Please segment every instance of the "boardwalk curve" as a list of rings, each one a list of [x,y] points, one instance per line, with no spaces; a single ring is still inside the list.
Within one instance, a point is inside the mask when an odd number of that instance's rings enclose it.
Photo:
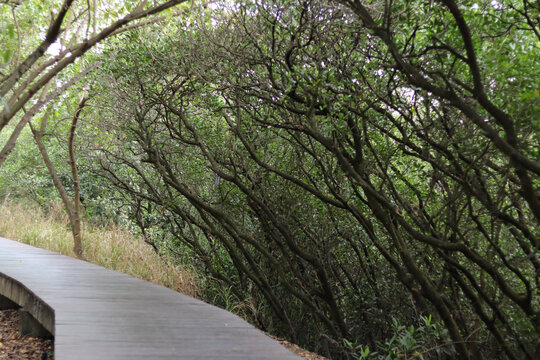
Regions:
[[[25,307],[35,306],[36,316],[55,337],[55,360],[159,359],[299,359],[279,344],[237,316],[216,307],[160,286],[86,262],[6,239],[0,237],[0,294]],[[21,291],[12,291],[15,286],[23,287],[27,294],[14,299],[14,293],[21,295]],[[52,315],[55,321],[46,323]]]

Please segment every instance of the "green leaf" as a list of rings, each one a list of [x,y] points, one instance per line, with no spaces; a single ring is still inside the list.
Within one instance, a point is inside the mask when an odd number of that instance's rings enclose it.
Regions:
[[[9,24],[7,27],[7,33],[9,38],[14,38],[15,36],[15,28],[13,24]]]
[[[10,49],[8,49],[3,52],[2,53],[2,58],[4,63],[7,63],[11,57],[12,50]]]
[[[362,356],[367,358],[369,355],[370,351],[369,346],[366,346],[364,350],[362,352]]]

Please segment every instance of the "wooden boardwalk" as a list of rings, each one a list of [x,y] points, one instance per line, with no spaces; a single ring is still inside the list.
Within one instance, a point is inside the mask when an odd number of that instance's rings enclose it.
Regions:
[[[0,237],[0,294],[23,306],[37,318],[55,337],[55,360],[157,359],[299,359],[279,344],[240,318],[226,311],[163,287],[72,258],[5,239]]]

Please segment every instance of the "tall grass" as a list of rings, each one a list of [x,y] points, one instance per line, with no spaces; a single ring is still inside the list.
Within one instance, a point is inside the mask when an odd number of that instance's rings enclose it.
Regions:
[[[93,227],[84,222],[82,234],[85,250],[85,257],[89,262],[170,288],[184,294],[196,297],[198,293],[197,277],[194,272],[173,263],[155,253],[152,248],[126,230],[116,225],[110,225],[103,227]],[[56,203],[51,204],[47,212],[34,205],[16,203],[8,200],[0,204],[0,236],[70,256],[75,257],[73,250],[73,239],[70,231],[68,218],[61,205]]]

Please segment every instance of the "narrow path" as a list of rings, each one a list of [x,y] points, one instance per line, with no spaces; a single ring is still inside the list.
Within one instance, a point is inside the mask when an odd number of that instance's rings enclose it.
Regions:
[[[163,287],[72,258],[9,240],[0,237],[0,293],[10,298],[7,279],[15,280],[33,293],[34,303],[42,301],[54,310],[54,326],[50,330],[55,337],[55,360],[159,359],[298,359],[296,356],[237,316],[213,306]],[[40,304],[39,311],[47,313]]]

